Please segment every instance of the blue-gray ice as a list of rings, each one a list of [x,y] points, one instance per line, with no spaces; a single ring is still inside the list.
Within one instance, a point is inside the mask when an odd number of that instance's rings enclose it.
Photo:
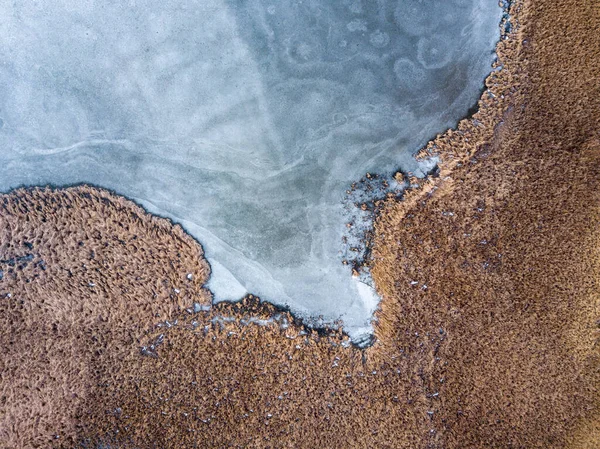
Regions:
[[[349,267],[342,265],[342,237],[347,219],[343,199],[347,187],[367,172],[422,171],[411,155],[432,136],[456,124],[478,100],[486,74],[491,71],[502,11],[495,0],[161,0],[72,0],[18,1],[0,0],[0,191],[23,185],[91,183],[130,197],[150,210],[182,224],[204,247],[213,271],[209,285],[218,299],[238,299],[248,291],[308,318],[322,315],[325,321],[340,319],[355,341],[372,331],[370,321],[378,300],[370,286],[351,276]]]

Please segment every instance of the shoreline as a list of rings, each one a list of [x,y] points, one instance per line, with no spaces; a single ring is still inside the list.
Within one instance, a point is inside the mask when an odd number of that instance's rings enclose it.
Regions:
[[[151,212],[136,199],[119,193],[115,190],[88,182],[80,182],[69,184],[59,185],[50,183],[43,185],[20,185],[0,194],[4,196],[22,191],[51,189],[56,191],[67,190],[80,190],[85,191],[89,188],[115,196],[131,202],[144,213],[165,220],[172,225],[179,227],[204,250],[202,242],[191,233],[183,223],[166,215]],[[350,244],[344,251],[347,255],[342,257],[342,264],[351,266],[348,282],[353,282],[352,276],[356,275],[358,281],[372,288],[374,281],[369,270],[372,263],[371,257],[373,236],[378,216],[383,206],[378,205],[366,211],[371,215],[369,219],[369,226],[365,231],[359,232],[363,237],[360,243],[364,248],[356,259],[349,260]],[[327,320],[323,325],[313,324],[322,321],[319,317],[300,312],[296,313],[292,312],[291,307],[284,304],[278,304],[269,299],[260,299],[280,312],[289,313],[294,316],[296,321],[320,333],[326,333],[330,331],[337,331],[337,321]],[[447,129],[428,140],[424,146],[414,151],[415,159],[435,158],[439,155],[429,152],[431,145],[443,136],[453,131],[458,131],[464,122],[471,122],[481,108],[481,98],[470,109],[466,117],[456,120],[456,126]],[[509,16],[509,9],[514,2],[503,0],[501,8],[504,12],[498,27],[502,28],[497,46],[494,50],[494,54],[498,55],[498,47],[504,39],[508,39],[507,25],[510,21]],[[377,292],[378,307],[368,319],[372,323],[366,345],[363,338],[353,345],[360,349],[365,349],[371,346],[376,340],[376,313],[382,298]],[[404,180],[410,180],[407,187],[403,188],[400,193],[402,200],[420,188],[426,178],[408,177],[411,173],[403,173]],[[261,297],[253,292],[249,292],[236,300],[226,299],[218,302],[230,303],[242,301],[248,297]],[[485,93],[489,88],[485,85],[493,75],[497,65],[497,60],[492,67],[492,71],[486,76],[481,92]],[[386,202],[384,192],[379,195],[369,199],[370,203],[377,204]],[[374,173],[375,179],[387,180],[388,176]],[[428,172],[439,171],[438,163]],[[353,185],[362,183],[364,179],[356,180]],[[208,259],[203,258],[204,262],[211,268]],[[402,173],[399,169],[395,173]],[[363,283],[363,276],[367,277]]]

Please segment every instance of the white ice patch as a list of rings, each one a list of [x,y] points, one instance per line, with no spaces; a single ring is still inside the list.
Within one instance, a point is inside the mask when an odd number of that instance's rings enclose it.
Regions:
[[[221,297],[220,300],[229,300],[227,301],[237,300],[245,296],[248,292],[246,288],[235,278],[235,276],[220,263],[216,260],[212,259],[208,259],[211,269],[211,277],[206,287],[212,291],[227,292],[228,297]]]
[[[23,185],[93,183],[134,199],[153,212],[174,219],[202,243],[214,272],[209,284],[217,300],[238,298],[248,291],[294,312],[319,325],[343,319],[345,330],[358,342],[371,332],[370,320],[378,299],[367,284],[352,279],[350,266],[342,264],[347,216],[346,190],[368,172],[388,178],[397,170],[416,173],[423,170],[412,156],[419,147],[463,117],[478,98],[491,65],[502,12],[495,0],[444,0],[359,2],[315,0],[297,1],[236,0],[101,2],[67,0],[60,2],[0,2],[0,191]]]

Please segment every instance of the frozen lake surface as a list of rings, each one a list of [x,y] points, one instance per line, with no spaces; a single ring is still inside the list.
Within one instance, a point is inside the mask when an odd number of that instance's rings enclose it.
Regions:
[[[370,320],[379,300],[371,286],[352,276],[350,266],[341,264],[349,249],[342,241],[350,221],[345,191],[368,172],[389,176],[397,169],[419,173],[432,167],[420,167],[411,155],[437,133],[455,125],[477,101],[492,65],[502,11],[496,0],[270,0],[200,0],[130,1],[52,0],[37,2],[0,2],[0,191],[24,185],[92,183],[132,198],[150,211],[181,223],[204,247],[213,272],[209,285],[218,300],[239,299],[248,291],[307,318],[322,315],[325,323],[342,318],[345,329],[357,343],[372,331]]]

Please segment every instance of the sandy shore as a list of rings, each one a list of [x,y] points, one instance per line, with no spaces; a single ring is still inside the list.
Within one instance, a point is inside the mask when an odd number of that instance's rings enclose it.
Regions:
[[[600,8],[591,2],[526,0],[512,4],[513,33],[497,47],[502,69],[490,76],[477,115],[430,143],[422,154],[439,154],[441,175],[424,181],[400,202],[388,201],[377,222],[372,271],[383,299],[376,323],[377,344],[363,351],[352,347],[342,332],[316,332],[305,328],[291,316],[251,297],[240,303],[209,307],[210,295],[202,286],[210,274],[199,245],[176,225],[149,215],[127,200],[93,188],[20,190],[0,197],[0,377],[0,439],[9,447],[95,447],[100,441],[115,447],[215,447],[596,448],[600,443],[599,261],[600,107]]]

